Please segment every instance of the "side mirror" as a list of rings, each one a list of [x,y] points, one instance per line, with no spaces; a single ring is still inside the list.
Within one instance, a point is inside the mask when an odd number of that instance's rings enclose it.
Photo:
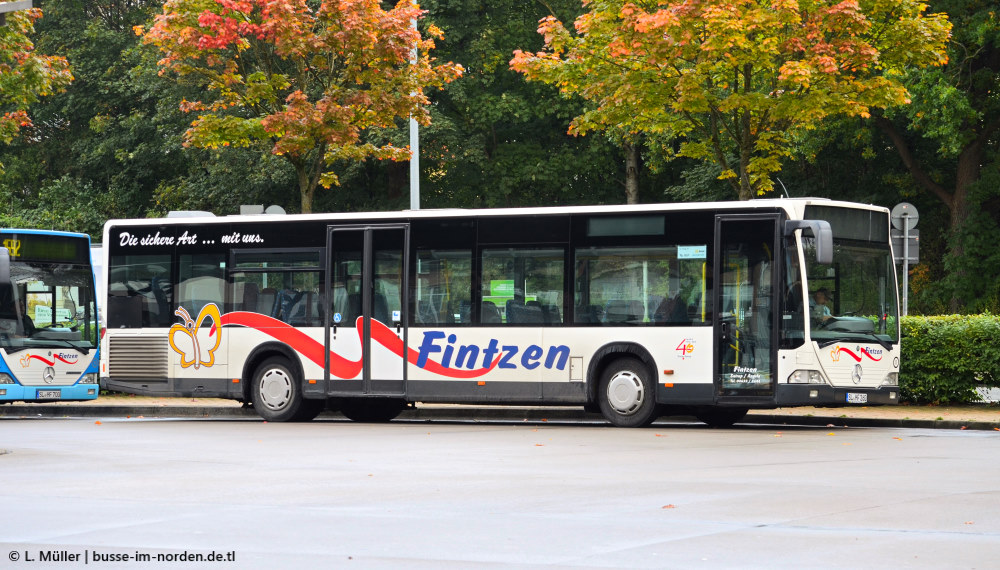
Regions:
[[[784,235],[787,237],[793,235],[795,231],[800,229],[809,231],[816,240],[816,262],[822,264],[831,264],[833,260],[832,230],[829,222],[822,220],[786,220],[784,227]]]

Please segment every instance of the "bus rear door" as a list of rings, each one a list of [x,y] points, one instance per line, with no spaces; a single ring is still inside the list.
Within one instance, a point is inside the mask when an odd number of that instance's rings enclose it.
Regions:
[[[325,334],[327,351],[326,378],[332,396],[405,396],[405,367],[407,310],[404,299],[407,289],[407,256],[409,224],[380,224],[376,225],[328,226],[327,249],[329,257],[326,298],[331,300],[331,309],[328,313]]]

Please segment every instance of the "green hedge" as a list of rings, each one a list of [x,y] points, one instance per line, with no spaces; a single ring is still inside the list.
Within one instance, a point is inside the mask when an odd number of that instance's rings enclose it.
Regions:
[[[902,357],[900,379],[901,396],[904,402],[927,404],[969,403],[977,400],[975,387],[1000,387],[1000,316],[986,315],[910,316],[902,319]]]

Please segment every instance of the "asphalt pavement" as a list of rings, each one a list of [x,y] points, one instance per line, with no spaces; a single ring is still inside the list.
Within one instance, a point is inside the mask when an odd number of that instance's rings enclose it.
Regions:
[[[752,410],[742,423],[777,425],[798,425],[852,427],[890,427],[982,430],[1000,431],[1000,406],[983,404],[959,406],[870,406],[827,408],[782,408],[774,410]],[[144,397],[115,394],[85,402],[15,403],[0,405],[0,417],[100,417],[123,418],[179,418],[260,419],[253,409],[235,401],[215,399]],[[405,411],[396,419],[403,421],[578,423],[604,423],[600,414],[589,413],[578,407],[472,406],[429,404],[417,403],[415,407]],[[658,422],[695,422],[695,418],[680,416],[664,416]],[[339,413],[327,411],[320,418],[345,419]]]

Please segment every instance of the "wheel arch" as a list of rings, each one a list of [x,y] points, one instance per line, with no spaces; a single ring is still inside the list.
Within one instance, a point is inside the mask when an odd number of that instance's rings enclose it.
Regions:
[[[245,403],[251,401],[251,385],[255,371],[268,358],[279,356],[287,359],[295,376],[300,383],[304,378],[304,371],[300,360],[296,352],[286,344],[278,342],[266,342],[253,349],[244,364],[242,372],[243,390],[242,390]]]
[[[629,356],[638,358],[648,369],[656,385],[656,365],[654,359],[647,349],[640,344],[633,342],[613,342],[603,346],[595,352],[589,363],[587,374],[587,396],[589,404],[595,404],[597,400],[597,391],[601,376],[606,368],[618,358]]]

